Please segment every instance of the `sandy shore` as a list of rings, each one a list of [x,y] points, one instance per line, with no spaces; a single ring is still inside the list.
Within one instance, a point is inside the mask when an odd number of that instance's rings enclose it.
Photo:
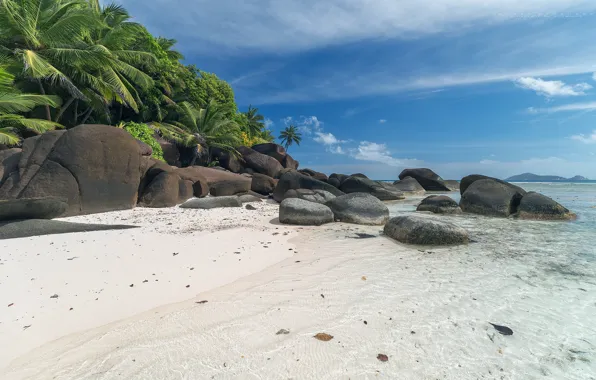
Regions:
[[[26,248],[14,242],[3,243],[28,254],[18,258],[36,266],[25,277],[50,276],[43,289],[15,279],[16,270],[25,268],[13,254],[3,265],[2,301],[15,303],[0,325],[2,337],[10,336],[11,347],[2,346],[3,379],[373,379],[558,379],[591,380],[596,372],[596,329],[587,322],[596,313],[594,282],[546,278],[500,250],[494,232],[473,234],[474,243],[467,246],[426,249],[404,246],[378,235],[382,228],[339,224],[302,229],[271,224],[277,207],[261,204],[259,213],[251,214],[244,210],[219,210],[195,218],[177,210],[138,210],[78,218],[96,221],[114,221],[112,214],[146,226],[139,230],[31,239]],[[61,246],[41,264],[31,255],[47,252],[41,241]],[[499,335],[488,322],[499,323],[514,328],[513,336]],[[239,228],[204,234],[208,231],[188,232],[211,224],[215,230],[239,223]],[[312,338],[319,332],[334,336],[327,342]],[[153,281],[153,272],[166,287],[142,282]],[[67,286],[65,275],[79,279],[75,294],[72,278]],[[148,215],[161,215],[157,223],[147,223]],[[15,311],[19,301],[25,305],[28,314]],[[19,289],[9,302],[6,288]],[[61,268],[61,275],[50,274],[49,268]],[[359,232],[377,236],[358,240]],[[57,299],[49,299],[53,292],[65,292]],[[470,229],[480,221],[467,219]],[[189,277],[190,266],[200,271]],[[379,354],[387,355],[388,361],[377,360]],[[107,289],[98,295],[90,295],[103,287]],[[240,257],[233,252],[245,246]],[[102,307],[93,307],[95,302],[105,302]],[[85,265],[82,256],[91,262]]]

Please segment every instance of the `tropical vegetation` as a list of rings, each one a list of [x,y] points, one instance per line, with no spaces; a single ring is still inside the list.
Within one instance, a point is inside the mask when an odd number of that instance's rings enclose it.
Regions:
[[[0,144],[18,145],[23,138],[57,128],[70,128],[83,124],[100,124],[119,125],[156,149],[156,143],[148,140],[162,138],[180,146],[195,147],[198,153],[208,153],[213,148],[233,152],[238,145],[273,141],[274,137],[266,127],[264,117],[251,105],[246,112],[239,112],[231,85],[215,75],[183,63],[184,56],[174,49],[176,40],[154,36],[142,25],[133,21],[126,9],[116,4],[103,5],[97,0],[0,0]],[[155,156],[162,155],[159,149]]]
[[[285,147],[286,151],[292,144],[300,145],[301,140],[302,138],[301,134],[298,130],[294,125],[290,125],[284,129],[281,133],[279,137],[281,144]]]

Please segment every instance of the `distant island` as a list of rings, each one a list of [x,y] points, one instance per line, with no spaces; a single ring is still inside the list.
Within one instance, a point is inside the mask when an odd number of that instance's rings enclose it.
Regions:
[[[546,175],[538,175],[531,173],[525,173],[513,176],[506,179],[506,181],[584,181],[589,180],[588,178],[578,175],[571,178],[566,178],[558,176]]]

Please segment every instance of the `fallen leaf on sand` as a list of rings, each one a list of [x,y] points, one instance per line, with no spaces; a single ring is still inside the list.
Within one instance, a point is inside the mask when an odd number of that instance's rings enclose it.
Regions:
[[[8,307],[10,307],[14,305],[14,303],[10,303],[9,305],[8,303]]]
[[[286,335],[290,333],[290,331],[285,329],[281,329],[275,334],[278,335]]]
[[[321,341],[329,341],[334,338],[330,335],[325,333],[318,333],[313,337]]]
[[[384,354],[378,354],[377,358],[379,361],[386,362],[388,361],[388,356]]]
[[[201,300],[203,301],[198,301],[194,303],[200,304],[203,304],[209,302],[206,300]]]
[[[362,279],[364,281],[368,280],[367,279],[367,277],[366,276],[362,276],[361,280]]]

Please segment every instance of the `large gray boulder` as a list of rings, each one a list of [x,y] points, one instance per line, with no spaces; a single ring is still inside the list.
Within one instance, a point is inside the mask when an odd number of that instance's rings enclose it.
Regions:
[[[104,125],[81,125],[66,131],[51,131],[25,140],[17,170],[12,172],[0,188],[0,199],[62,197],[67,199],[69,205],[64,216],[87,214],[133,208],[137,204],[138,190],[142,173],[142,157],[140,148],[134,137],[122,129]]]
[[[435,173],[431,170],[427,168],[416,168],[412,169],[406,169],[401,172],[398,179],[402,180],[407,177],[411,177],[417,180],[420,185],[427,191],[451,191],[445,184],[442,178]]]
[[[179,175],[172,171],[171,172],[163,171],[156,175],[144,189],[142,195],[139,196],[138,205],[144,207],[159,208],[172,207],[187,200],[193,196],[192,185],[190,181],[188,183],[180,178]],[[188,188],[190,185],[190,191]]]
[[[351,177],[350,176],[343,174],[336,173],[332,173],[329,177],[329,179],[336,179],[339,183],[338,188],[347,178]]]
[[[420,201],[422,202],[417,206],[417,211],[426,211],[438,214],[458,214],[462,212],[462,211],[457,202],[453,199],[447,196],[441,195],[432,195]]]
[[[508,186],[517,191],[521,193],[525,194],[525,190],[518,186],[514,185],[510,183],[496,178],[483,175],[476,174],[472,174],[465,177],[460,181],[460,186],[459,190],[461,195],[463,195],[469,186],[477,180],[488,179],[492,180],[501,184]]]
[[[417,180],[411,177],[404,177],[402,180],[394,181],[393,186],[404,193],[413,195],[418,194],[423,194],[427,191],[419,184]]]
[[[251,194],[242,194],[244,195],[239,195],[238,197],[242,204],[247,203],[262,202],[262,198],[259,197]]]
[[[388,184],[385,185],[378,182],[376,182],[364,177],[357,177],[351,176],[342,182],[339,188],[342,191],[347,194],[352,193],[368,193],[376,197],[381,200],[395,200],[404,199],[405,197],[402,192]]]
[[[534,192],[529,192],[523,196],[519,205],[516,216],[521,219],[532,220],[574,220],[578,216],[554,200],[541,194]]]
[[[222,170],[211,168],[196,166],[193,167],[195,171],[203,176],[208,185],[210,194],[214,196],[230,196],[240,194],[244,194],[251,190],[252,178]]]
[[[287,155],[287,151],[283,146],[273,143],[264,143],[260,144],[252,145],[252,149],[257,152],[267,155],[274,158],[279,162],[282,163]]]
[[[251,175],[252,177],[251,190],[255,192],[260,194],[267,195],[271,194],[274,190],[278,182],[278,180],[263,174],[255,173]]]
[[[273,198],[278,202],[282,201],[287,191],[291,189],[303,189],[318,190],[316,189],[324,190],[336,196],[343,195],[344,193],[335,187],[331,185],[293,170],[287,172],[281,176],[277,185],[273,193]]]
[[[140,226],[124,225],[90,224],[80,223],[75,223],[63,221],[42,219],[30,219],[7,222],[0,222],[0,240],[5,239],[20,238],[47,235],[58,234],[97,231],[116,230],[136,228]]]
[[[238,196],[220,196],[218,197],[211,197],[196,199],[192,199],[187,201],[179,206],[180,208],[203,209],[208,209],[228,207],[242,207],[242,202]]]
[[[313,190],[307,189],[289,189],[284,196],[284,199],[293,198],[297,198],[305,200],[312,202],[319,203],[323,204],[330,200],[336,198],[336,196],[327,191],[317,189]]]
[[[461,197],[459,205],[464,212],[472,213],[481,215],[499,217],[508,217],[517,212],[518,207],[522,198],[526,192],[509,184],[491,179],[480,179],[475,181],[468,187]]]
[[[218,148],[212,148],[212,153],[213,157],[217,159],[220,165],[224,168],[234,173],[240,173],[244,172],[245,168],[244,162],[242,158],[235,154]]]
[[[295,160],[291,155],[287,154],[282,163],[283,167],[289,169],[297,170],[299,166],[299,161]]]
[[[31,219],[52,219],[62,216],[66,211],[68,207],[67,199],[58,197],[46,197],[42,198],[24,198],[18,199],[0,200],[0,221]]]
[[[389,218],[389,211],[386,205],[375,196],[365,193],[352,193],[339,196],[325,203],[332,211],[337,221],[349,223],[368,225],[382,225],[386,223]]]
[[[310,169],[307,168],[298,170],[301,173],[305,175],[310,176],[318,180],[323,182],[327,182],[328,178],[326,174]]]
[[[189,166],[191,167],[179,168],[174,168],[176,174],[178,174],[181,179],[185,181],[189,181],[192,183],[193,193],[194,197],[200,198],[208,195],[210,190],[208,181],[207,180],[203,173],[204,173],[203,167],[195,166]]]
[[[274,178],[278,172],[284,169],[280,162],[274,158],[264,154],[258,152],[252,149],[247,147],[242,146],[237,148],[238,152],[240,152],[245,163],[245,167],[250,167],[258,173],[264,174],[270,177]]]
[[[469,242],[469,237],[467,231],[460,227],[454,224],[429,218],[413,215],[392,217],[384,227],[384,234],[402,243],[420,245],[450,245],[465,244]]]
[[[282,201],[279,210],[279,221],[284,224],[303,225],[320,225],[334,221],[334,215],[330,208],[324,205],[297,198],[289,198]]]
[[[11,148],[0,151],[0,185],[7,179],[10,174],[18,170],[18,165],[21,158],[22,153],[22,149],[18,148]]]

